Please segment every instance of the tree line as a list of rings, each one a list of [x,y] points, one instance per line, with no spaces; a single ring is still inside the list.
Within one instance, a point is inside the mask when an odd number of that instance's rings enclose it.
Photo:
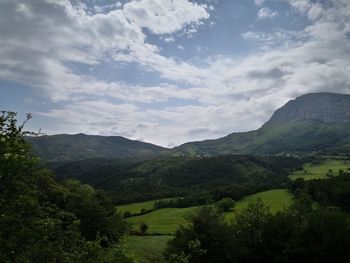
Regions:
[[[176,232],[173,240],[169,241],[165,256],[170,263],[231,263],[238,262],[242,263],[275,262],[350,262],[350,226],[349,215],[343,211],[331,209],[321,206],[313,209],[313,200],[305,193],[298,196],[290,207],[273,215],[267,206],[259,199],[251,201],[247,208],[238,213],[230,223],[226,221],[222,213],[213,206],[205,206],[200,208],[188,218],[188,224],[179,228]]]

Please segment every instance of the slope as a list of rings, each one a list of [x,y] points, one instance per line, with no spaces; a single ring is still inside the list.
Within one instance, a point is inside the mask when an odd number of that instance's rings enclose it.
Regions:
[[[26,138],[31,144],[36,155],[47,161],[71,161],[92,158],[122,158],[133,157],[141,159],[150,159],[161,155],[167,149],[155,145],[134,140],[130,140],[120,136],[101,136],[80,134],[70,135],[62,134],[60,135],[34,137],[28,137]]]

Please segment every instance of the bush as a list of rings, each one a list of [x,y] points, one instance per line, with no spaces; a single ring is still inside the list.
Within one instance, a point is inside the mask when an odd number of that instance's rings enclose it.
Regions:
[[[221,200],[216,203],[215,204],[216,209],[220,212],[227,212],[231,210],[235,205],[235,201],[233,199],[229,198],[225,198]]]

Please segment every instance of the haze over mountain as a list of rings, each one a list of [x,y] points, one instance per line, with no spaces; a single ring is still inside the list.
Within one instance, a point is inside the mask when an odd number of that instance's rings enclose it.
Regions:
[[[68,161],[92,158],[121,158],[136,157],[142,160],[168,155],[187,155],[191,156],[202,155],[245,154],[304,154],[319,151],[345,152],[350,148],[350,95],[329,93],[313,93],[307,94],[290,101],[274,113],[270,120],[257,130],[239,133],[233,133],[220,139],[186,143],[171,150],[147,143],[131,140],[117,136],[96,136],[80,134],[74,135],[63,135],[45,136],[27,139],[32,143],[35,152],[44,159],[52,161]]]

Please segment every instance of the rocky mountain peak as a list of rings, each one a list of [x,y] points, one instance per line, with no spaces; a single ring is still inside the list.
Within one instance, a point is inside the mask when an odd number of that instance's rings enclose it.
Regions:
[[[276,111],[268,122],[267,125],[271,124],[282,123],[299,120],[315,120],[320,121],[325,123],[348,122],[350,121],[350,95],[330,93],[311,93],[296,98],[296,99],[290,101],[282,107]]]

